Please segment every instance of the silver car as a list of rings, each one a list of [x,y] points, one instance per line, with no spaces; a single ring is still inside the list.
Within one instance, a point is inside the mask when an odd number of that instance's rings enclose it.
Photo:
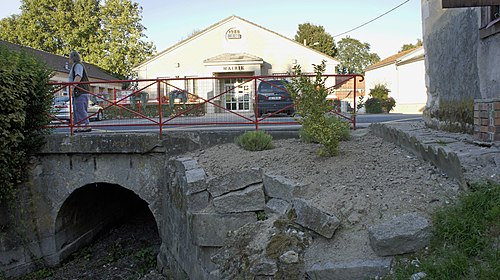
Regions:
[[[69,106],[70,105],[68,96],[55,97],[52,107],[52,114],[55,120],[70,120],[69,113],[70,113]],[[103,119],[103,108],[94,102],[89,99],[88,114],[91,120],[96,120],[98,121]]]

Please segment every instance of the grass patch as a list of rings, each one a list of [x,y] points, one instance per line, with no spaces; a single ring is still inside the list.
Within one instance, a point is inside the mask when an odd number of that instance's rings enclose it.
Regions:
[[[241,135],[236,138],[236,144],[246,150],[251,151],[261,151],[275,148],[272,142],[273,140],[272,136],[264,131],[259,130],[257,131],[248,131]]]
[[[456,204],[442,209],[435,213],[433,219],[433,237],[428,250],[409,256],[397,258],[394,273],[384,279],[409,279],[413,273],[422,272],[426,273],[426,279],[499,279],[500,273],[500,183],[488,183],[473,186],[471,192],[462,196]]]

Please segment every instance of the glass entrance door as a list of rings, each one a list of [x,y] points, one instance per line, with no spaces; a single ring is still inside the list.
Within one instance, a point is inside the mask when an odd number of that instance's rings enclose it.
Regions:
[[[251,82],[243,84],[243,79],[224,79],[224,91],[226,92],[225,97],[225,105],[226,109],[234,111],[249,111],[250,109]]]

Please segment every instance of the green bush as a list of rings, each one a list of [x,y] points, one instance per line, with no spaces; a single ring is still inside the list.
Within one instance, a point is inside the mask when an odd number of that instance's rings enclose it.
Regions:
[[[371,89],[369,94],[371,97],[364,104],[367,113],[388,113],[395,107],[396,101],[391,97],[387,97],[390,91],[385,85],[381,84],[377,84],[373,89]],[[364,106],[361,103],[360,106]]]
[[[259,151],[266,150],[274,148],[272,141],[273,139],[271,135],[266,133],[260,130],[258,131],[248,131],[236,138],[236,144],[246,150],[251,151]]]
[[[0,180],[2,184],[0,188],[0,202],[9,201],[15,193],[15,187],[24,180],[30,156],[43,145],[44,135],[49,132],[44,128],[50,121],[49,111],[52,101],[51,88],[48,84],[51,76],[51,71],[33,56],[28,53],[11,51],[4,46],[0,46],[0,114],[3,118],[0,118]]]
[[[336,155],[338,152],[338,147],[339,141],[345,141],[349,140],[351,136],[350,131],[350,124],[333,115],[325,115],[325,117],[305,126],[306,128],[302,127],[299,132],[300,139],[304,142],[309,143],[319,143],[325,146],[318,151],[318,153],[323,156],[327,156]]]
[[[302,75],[300,65],[294,67],[295,76],[287,87],[293,98],[297,112],[300,117],[296,119],[302,126],[300,133],[301,140],[307,142],[315,142],[324,145],[318,152],[321,156],[332,156],[338,154],[339,141],[349,139],[350,135],[349,125],[336,117],[326,114],[331,110],[332,104],[326,98],[330,91],[325,86],[326,78],[322,77],[325,70],[325,62],[323,61],[321,65],[314,65],[316,75],[314,79],[306,76]]]
[[[127,105],[117,106],[113,106],[105,109],[104,112],[105,119],[134,118],[139,118],[141,117],[133,112],[136,112],[147,117],[154,118],[159,117],[159,109],[157,104],[151,105],[141,106],[140,109],[137,106],[135,107],[128,104]],[[204,115],[205,111],[205,106],[204,104],[200,106],[191,104],[186,105],[182,106],[182,105],[171,107],[167,104],[162,104],[162,117],[165,118],[174,116],[183,112],[186,112],[182,115],[189,116],[200,116]]]

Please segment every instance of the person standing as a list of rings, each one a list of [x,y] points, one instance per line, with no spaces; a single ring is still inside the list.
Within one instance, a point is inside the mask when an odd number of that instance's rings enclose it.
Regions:
[[[73,90],[73,119],[74,123],[77,127],[74,132],[90,132],[91,128],[89,124],[88,111],[88,107],[89,101],[87,92],[86,92],[81,89],[89,90],[89,84],[75,84],[71,86]],[[88,79],[85,67],[82,62],[80,54],[76,51],[70,51],[69,59],[69,63],[71,67],[69,74],[69,82],[79,82],[88,81]],[[75,87],[78,86],[79,88]]]

